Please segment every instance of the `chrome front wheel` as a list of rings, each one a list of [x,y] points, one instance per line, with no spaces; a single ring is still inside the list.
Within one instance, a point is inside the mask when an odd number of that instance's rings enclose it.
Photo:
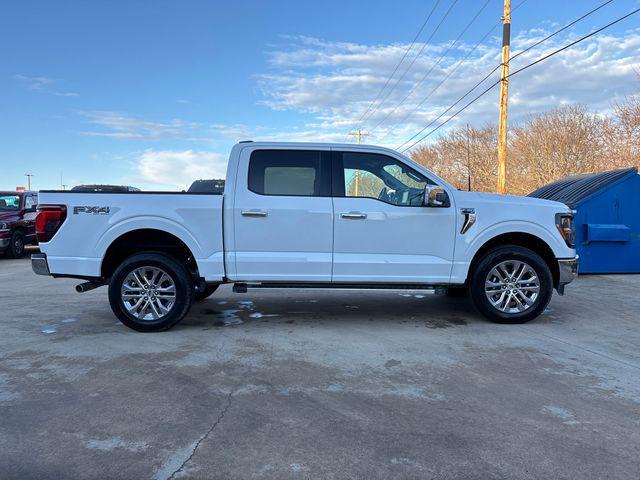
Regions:
[[[535,318],[543,312],[551,299],[553,288],[553,275],[547,262],[537,253],[528,248],[516,245],[503,245],[488,250],[479,257],[468,280],[469,293],[474,306],[487,318],[498,323],[523,323]]]
[[[523,261],[515,260],[507,260],[498,264],[487,274],[485,282],[485,294],[491,305],[498,310],[504,313],[521,313],[532,307],[535,303],[540,291],[540,281],[536,272],[530,265]]]

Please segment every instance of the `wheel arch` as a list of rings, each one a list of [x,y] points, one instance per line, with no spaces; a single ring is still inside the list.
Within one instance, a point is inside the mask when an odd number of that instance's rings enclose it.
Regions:
[[[198,266],[191,248],[181,239],[176,235],[166,231],[153,228],[141,228],[127,231],[116,238],[110,243],[102,257],[100,272],[103,278],[109,278],[121,262],[131,255],[147,251],[159,252],[164,253],[184,263],[193,277],[198,278]]]
[[[551,271],[554,287],[558,287],[559,275],[559,268],[555,253],[549,244],[541,238],[533,234],[524,232],[510,232],[497,235],[484,242],[475,252],[469,267],[467,282],[470,279],[478,263],[485,253],[496,247],[508,245],[513,245],[526,248],[538,254],[545,262]]]

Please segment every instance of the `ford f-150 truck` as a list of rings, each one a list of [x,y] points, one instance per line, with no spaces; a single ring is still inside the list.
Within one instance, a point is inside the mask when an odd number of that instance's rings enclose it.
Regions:
[[[521,323],[533,319],[545,309],[555,288],[560,294],[577,273],[577,259],[573,244],[572,212],[565,204],[533,198],[459,191],[421,165],[395,151],[375,146],[324,144],[241,142],[230,153],[224,193],[152,192],[97,193],[41,191],[36,227],[41,253],[31,257],[35,273],[86,280],[75,288],[81,292],[106,284],[112,311],[125,325],[140,331],[168,330],[186,315],[193,302],[207,297],[222,283],[234,283],[234,292],[246,292],[247,288],[339,288],[448,289],[452,292],[468,291],[471,301],[485,317],[500,323]]]

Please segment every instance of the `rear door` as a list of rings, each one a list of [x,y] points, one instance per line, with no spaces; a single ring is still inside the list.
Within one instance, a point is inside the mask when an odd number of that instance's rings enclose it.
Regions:
[[[331,194],[331,154],[328,148],[303,149],[297,148],[257,149],[243,148],[239,161],[233,209],[236,276],[235,280],[317,282],[327,282],[332,279],[333,208]]]
[[[333,282],[392,283],[446,283],[450,280],[455,240],[455,211],[453,207],[437,208],[423,206],[424,187],[434,182],[397,159],[385,154],[361,152],[337,151],[333,153],[334,159],[334,259]]]

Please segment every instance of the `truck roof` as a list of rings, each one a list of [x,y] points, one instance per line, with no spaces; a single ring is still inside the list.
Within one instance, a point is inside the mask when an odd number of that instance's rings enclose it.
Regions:
[[[244,140],[237,143],[236,145],[245,146],[260,146],[271,147],[271,148],[280,146],[285,147],[300,147],[311,148],[315,147],[348,148],[352,148],[366,150],[374,149],[389,150],[397,153],[396,151],[390,148],[364,143],[359,144],[355,143],[320,142],[276,142],[264,141]]]
[[[322,142],[284,142],[262,141],[247,141],[237,142],[236,147],[244,147],[249,146],[254,147],[258,147],[262,146],[271,148],[275,148],[279,147],[286,148],[298,147],[307,149],[312,148],[333,148],[338,149],[361,150],[369,151],[376,150],[388,152],[392,152],[397,155],[403,155],[397,151],[390,148],[375,145],[367,144],[340,143]]]

